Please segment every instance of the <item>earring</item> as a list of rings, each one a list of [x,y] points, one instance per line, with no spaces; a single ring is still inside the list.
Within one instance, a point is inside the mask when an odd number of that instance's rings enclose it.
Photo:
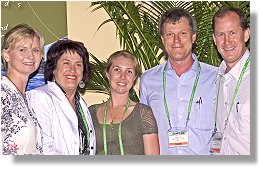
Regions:
[[[53,70],[53,82],[55,82],[55,74]]]
[[[85,83],[82,81],[80,81],[79,86],[79,87],[83,89],[85,87]]]

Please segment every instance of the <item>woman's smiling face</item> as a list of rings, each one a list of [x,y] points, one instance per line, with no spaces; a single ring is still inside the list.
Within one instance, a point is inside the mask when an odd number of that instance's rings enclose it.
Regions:
[[[84,69],[82,57],[76,52],[66,51],[59,59],[56,68],[54,71],[54,76],[55,80],[66,93],[69,92],[76,91],[78,85],[82,79],[83,77],[83,71]]]

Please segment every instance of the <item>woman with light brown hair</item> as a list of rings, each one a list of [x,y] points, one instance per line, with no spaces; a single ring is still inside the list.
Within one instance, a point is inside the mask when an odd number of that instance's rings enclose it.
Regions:
[[[105,155],[159,155],[158,131],[155,119],[152,112],[151,108],[143,104],[132,101],[129,97],[129,93],[136,81],[140,73],[139,65],[135,56],[126,51],[117,51],[110,56],[107,62],[106,72],[106,76],[109,81],[110,87],[110,98],[104,103],[93,105],[89,107],[95,128],[97,145],[96,154]]]

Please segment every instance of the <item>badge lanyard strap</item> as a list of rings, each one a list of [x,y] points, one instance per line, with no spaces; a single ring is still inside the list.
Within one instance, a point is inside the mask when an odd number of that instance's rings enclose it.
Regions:
[[[83,122],[84,122],[85,127],[87,131],[87,137],[88,145],[90,145],[90,133],[89,129],[85,116],[82,108],[79,102],[77,102],[77,104],[79,108]]]
[[[193,100],[195,93],[199,78],[201,69],[200,63],[198,61],[198,72],[197,72],[193,88],[191,94],[190,100],[188,106],[188,112],[186,122],[186,127],[184,128],[187,128],[188,122],[190,120],[190,116],[192,105]],[[172,128],[170,118],[170,114],[168,108],[168,106],[166,98],[166,74],[167,64],[166,64],[163,71],[163,83],[164,99],[164,104],[167,117],[170,128],[170,129]]]
[[[119,125],[118,131],[118,135],[119,143],[120,147],[121,155],[124,155],[124,151],[122,139],[122,132],[121,134],[122,129],[121,125],[125,114],[127,111],[130,105],[130,99],[129,97],[128,103],[127,103],[124,111],[123,114],[121,121]],[[106,125],[106,119],[108,106],[109,100],[109,98],[106,102],[106,106],[104,111],[103,126],[103,138],[104,150],[104,154],[107,155],[107,146]]]
[[[245,71],[247,67],[249,62],[250,62],[250,56],[249,56],[246,61],[239,76],[238,83],[237,82],[236,86],[232,99],[230,107],[226,120],[225,119],[224,129],[223,131],[227,130],[226,129],[227,124],[229,120],[230,115],[233,107],[234,101],[238,92],[243,76]],[[215,120],[215,132],[217,129],[217,121],[218,105],[219,89],[220,87],[221,77],[219,83],[218,88],[216,101],[216,105]]]

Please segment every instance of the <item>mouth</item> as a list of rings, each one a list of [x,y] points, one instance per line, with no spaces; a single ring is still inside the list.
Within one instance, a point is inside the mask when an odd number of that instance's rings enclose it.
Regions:
[[[235,47],[224,47],[223,49],[226,51],[231,51],[235,49]]]
[[[77,78],[77,77],[73,75],[67,75],[65,76],[67,79],[76,80]]]
[[[24,62],[23,64],[27,66],[32,66],[36,63],[32,62]]]
[[[117,85],[122,86],[126,86],[128,84],[121,82],[117,82]]]

